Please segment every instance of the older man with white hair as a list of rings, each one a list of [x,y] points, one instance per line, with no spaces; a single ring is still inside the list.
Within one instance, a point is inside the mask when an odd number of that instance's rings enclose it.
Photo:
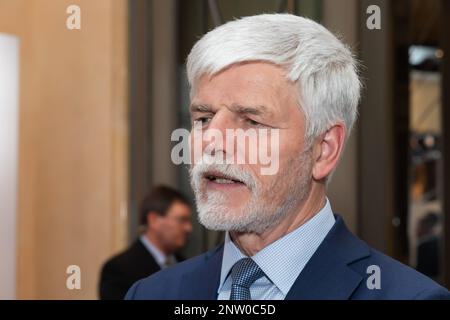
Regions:
[[[277,134],[278,140],[268,148],[278,155],[279,168],[275,174],[261,174],[262,163],[235,163],[219,161],[238,153],[240,149],[229,144],[212,142],[192,134],[192,144],[201,139],[202,155],[200,161],[195,157],[190,169],[192,186],[195,193],[200,222],[209,229],[226,231],[225,243],[215,249],[137,282],[128,292],[127,299],[221,299],[225,300],[294,299],[430,299],[449,298],[449,292],[421,274],[372,249],[349,232],[340,216],[334,214],[326,194],[327,183],[337,165],[356,118],[361,86],[355,60],[350,50],[325,28],[312,20],[288,14],[264,14],[235,20],[210,31],[195,44],[187,60],[187,69],[191,92],[190,110],[193,124],[202,130],[224,132],[228,130],[265,130],[271,135]],[[214,160],[206,163],[204,155]]]

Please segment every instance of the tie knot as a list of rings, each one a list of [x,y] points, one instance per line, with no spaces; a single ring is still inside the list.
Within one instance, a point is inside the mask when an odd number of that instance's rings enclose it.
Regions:
[[[254,261],[250,258],[244,258],[235,263],[232,269],[231,273],[232,283],[233,286],[238,286],[243,287],[248,289],[256,280],[264,276],[264,273]]]

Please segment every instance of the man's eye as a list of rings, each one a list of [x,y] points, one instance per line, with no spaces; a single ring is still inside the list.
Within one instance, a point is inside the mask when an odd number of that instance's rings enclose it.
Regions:
[[[252,119],[247,118],[249,119],[247,119],[248,124],[249,124],[253,126],[262,126],[264,125]]]
[[[193,122],[199,122],[203,125],[209,122],[212,119],[209,117],[200,117],[194,120],[196,121]]]

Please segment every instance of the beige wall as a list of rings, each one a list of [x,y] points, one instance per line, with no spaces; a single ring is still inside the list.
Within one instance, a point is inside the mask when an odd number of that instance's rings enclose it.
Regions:
[[[19,36],[21,45],[20,80],[19,179],[17,276],[18,298],[40,298],[89,299],[97,297],[97,282],[99,268],[103,260],[125,244],[127,187],[127,90],[127,59],[126,55],[127,9],[125,0],[68,1],[64,0],[0,0],[0,31]],[[81,290],[66,290],[66,267],[72,264],[81,266]],[[66,9],[71,3],[81,6],[81,30],[68,30],[65,26],[67,16]]]

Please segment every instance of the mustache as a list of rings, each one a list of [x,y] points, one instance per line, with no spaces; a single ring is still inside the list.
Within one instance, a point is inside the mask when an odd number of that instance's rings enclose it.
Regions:
[[[252,174],[248,171],[238,166],[229,164],[215,164],[199,163],[191,167],[189,171],[191,179],[195,186],[199,187],[202,183],[202,179],[206,179],[207,176],[213,174],[219,174],[230,179],[236,180],[241,182],[251,189],[255,189],[257,186],[256,180]]]

